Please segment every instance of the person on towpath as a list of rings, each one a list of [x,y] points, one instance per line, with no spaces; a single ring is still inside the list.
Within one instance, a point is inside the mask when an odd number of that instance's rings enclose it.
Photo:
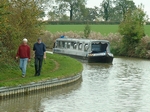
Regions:
[[[41,75],[41,71],[42,67],[43,59],[46,59],[46,46],[45,45],[40,38],[38,38],[36,43],[34,44],[33,49],[33,56],[35,60],[35,72],[34,76],[40,76]]]
[[[28,61],[30,61],[30,48],[28,44],[27,45],[28,40],[25,38],[24,38],[22,43],[19,47],[16,55],[16,59],[20,58],[20,62],[19,66],[22,72],[22,77],[25,77],[26,75],[26,70]]]

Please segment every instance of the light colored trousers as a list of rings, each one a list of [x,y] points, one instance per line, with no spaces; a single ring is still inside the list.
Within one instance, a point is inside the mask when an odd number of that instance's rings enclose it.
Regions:
[[[28,58],[20,58],[20,65],[19,66],[22,72],[22,75],[26,75],[26,70],[27,66]]]

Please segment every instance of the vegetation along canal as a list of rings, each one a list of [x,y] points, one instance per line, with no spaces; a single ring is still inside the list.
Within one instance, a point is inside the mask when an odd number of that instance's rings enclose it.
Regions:
[[[83,62],[84,71],[83,69],[82,80],[72,85],[67,86],[56,89],[52,91],[44,91],[37,94],[30,95],[28,96],[0,101],[0,112],[21,112],[19,111],[27,112],[33,112],[37,111],[44,112],[149,112],[150,108],[150,74],[149,76],[150,70],[150,60],[137,59],[133,58],[115,57],[113,63],[114,64],[92,64]]]

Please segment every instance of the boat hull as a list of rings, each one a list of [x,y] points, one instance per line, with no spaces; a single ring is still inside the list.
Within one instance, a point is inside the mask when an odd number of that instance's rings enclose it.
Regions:
[[[88,58],[88,62],[91,63],[112,63],[113,61],[113,57],[111,56],[89,56]]]
[[[112,63],[113,61],[113,56],[103,55],[105,56],[89,56],[87,57],[79,55],[66,54],[62,53],[58,53],[54,52],[57,54],[59,54],[69,56],[73,58],[87,60],[89,64],[90,63]]]

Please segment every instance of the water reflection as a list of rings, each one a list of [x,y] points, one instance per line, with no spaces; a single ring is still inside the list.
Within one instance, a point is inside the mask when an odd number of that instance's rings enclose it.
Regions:
[[[43,91],[39,91],[38,93],[34,93],[30,95],[26,96],[21,96],[17,97],[17,96],[11,99],[7,99],[0,101],[0,112],[43,112],[44,108],[44,107],[41,106],[41,102],[42,102],[49,99],[50,98],[57,98],[57,96],[64,94],[68,94],[73,91],[79,88],[80,88],[82,80],[82,78],[79,80],[75,83],[74,83],[60,87],[58,87],[51,89]]]
[[[150,77],[148,76],[149,72],[148,68],[149,62],[148,60],[141,60],[130,58],[120,58],[122,59],[117,59],[117,62],[114,63],[115,66],[113,66],[113,72],[112,76],[114,76],[109,78],[114,78],[115,76],[115,79],[111,79],[109,80],[114,81],[111,86],[112,90],[112,93],[114,93],[116,98],[114,98],[114,104],[115,104],[113,109],[118,112],[149,112],[149,108],[148,108],[145,106],[150,104],[145,104],[145,99],[143,99],[143,96],[145,96],[145,94],[150,94],[150,92],[146,92],[142,90],[145,88],[150,87],[148,84],[144,84],[144,82],[150,81]],[[150,103],[150,99],[148,102]],[[117,71],[114,70],[116,69]]]
[[[38,95],[31,95],[27,97],[23,97],[4,101],[0,102],[0,106],[3,108],[0,111],[5,111],[12,112],[7,109],[13,110],[14,107],[22,110],[26,112],[38,111],[49,112],[149,112],[150,108],[150,74],[149,76],[150,68],[149,70],[150,60],[145,60],[130,58],[123,58],[117,57],[119,58],[115,58],[112,65],[108,64],[91,64],[84,62],[83,63],[84,68],[83,73],[83,80],[74,85],[67,87],[48,92],[39,93]]]

